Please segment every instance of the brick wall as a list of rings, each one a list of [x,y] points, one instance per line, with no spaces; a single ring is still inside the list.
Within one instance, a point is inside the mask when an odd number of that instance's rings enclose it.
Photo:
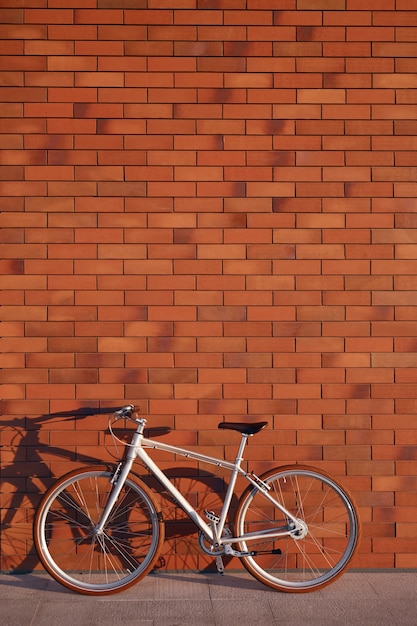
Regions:
[[[110,456],[101,451],[109,408],[128,402],[137,403],[152,425],[176,429],[165,439],[218,454],[230,454],[237,439],[215,430],[220,420],[262,417],[271,427],[251,441],[247,456],[256,472],[282,462],[307,462],[332,472],[352,490],[360,507],[364,532],[357,567],[417,567],[417,438],[416,413],[417,127],[417,1],[409,0],[5,0],[1,3],[0,200],[2,211],[2,429],[2,570],[36,567],[29,531],[34,508],[50,479],[87,460]],[[165,551],[166,567],[204,567],[194,540],[178,512],[166,505],[166,516],[173,521]],[[198,474],[191,465],[180,461],[180,481],[195,500],[209,501],[207,485],[221,491],[222,475]],[[162,466],[174,472],[175,460],[161,454]]]

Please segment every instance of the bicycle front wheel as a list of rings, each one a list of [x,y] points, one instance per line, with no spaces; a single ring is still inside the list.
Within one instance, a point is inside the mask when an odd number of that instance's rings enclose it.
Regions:
[[[36,513],[34,523],[34,540],[39,559],[47,571],[61,584],[72,590],[83,594],[96,595],[110,594],[124,590],[145,576],[152,568],[157,558],[164,536],[163,522],[159,507],[150,489],[133,475],[128,477],[112,510],[103,533],[97,534],[95,530],[113,488],[111,472],[102,467],[78,469],[64,476],[48,489],[41,501]]]
[[[272,588],[286,592],[310,592],[325,586],[340,576],[351,560],[358,543],[360,530],[358,513],[351,497],[337,481],[326,474],[305,466],[288,466],[269,471],[260,478],[270,487],[270,496],[301,522],[304,531],[277,538],[268,538],[240,541],[239,550],[253,552],[251,556],[241,558],[247,570],[258,580]],[[275,529],[290,530],[290,520],[265,497],[260,489],[250,486],[242,495],[236,512],[235,529],[237,536],[241,537],[247,533],[259,533]]]

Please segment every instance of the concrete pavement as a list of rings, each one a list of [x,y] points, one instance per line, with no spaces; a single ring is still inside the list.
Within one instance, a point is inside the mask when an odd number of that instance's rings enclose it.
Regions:
[[[342,578],[321,591],[305,594],[290,594],[273,591],[259,583],[247,573],[227,571],[223,577],[216,573],[162,572],[152,574],[127,591],[115,595],[98,598],[71,593],[43,573],[18,575],[0,574],[0,625],[5,626],[118,626],[122,624],[140,626],[288,626],[341,626],[417,626],[417,572],[413,570],[402,571],[348,572]]]

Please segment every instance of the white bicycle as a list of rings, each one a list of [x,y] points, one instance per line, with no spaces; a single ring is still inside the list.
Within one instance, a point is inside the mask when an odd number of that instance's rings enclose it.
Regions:
[[[201,549],[216,560],[217,569],[223,574],[224,569],[222,557],[237,557],[254,577],[271,588],[286,592],[307,592],[319,589],[337,579],[348,566],[358,544],[360,527],[357,509],[350,495],[335,479],[321,471],[302,465],[283,466],[259,476],[242,468],[243,452],[248,439],[266,426],[267,422],[244,423],[221,422],[219,428],[237,431],[241,434],[241,442],[234,463],[143,437],[147,419],[139,417],[134,406],[128,405],[115,412],[110,424],[110,430],[114,436],[114,423],[121,419],[134,422],[135,426],[122,461],[114,469],[103,466],[84,467],[71,472],[62,477],[46,491],[36,512],[34,523],[34,540],[39,558],[44,567],[59,583],[76,592],[97,596],[123,591],[145,576],[155,567],[164,539],[164,521],[160,505],[154,493],[131,469],[137,457],[194,523],[198,530]],[[150,457],[145,448],[160,450],[217,466],[230,471],[230,479],[221,512],[205,511],[203,518]],[[243,476],[249,483],[238,502],[233,524],[228,523],[228,515],[238,476]]]

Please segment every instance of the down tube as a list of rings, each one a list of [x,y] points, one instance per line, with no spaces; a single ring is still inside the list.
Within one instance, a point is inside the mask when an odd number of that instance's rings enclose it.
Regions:
[[[177,501],[180,506],[201,531],[212,541],[214,540],[211,529],[178,490],[170,481],[149,456],[144,449],[140,447],[136,451],[138,457],[165,488],[172,496]]]

